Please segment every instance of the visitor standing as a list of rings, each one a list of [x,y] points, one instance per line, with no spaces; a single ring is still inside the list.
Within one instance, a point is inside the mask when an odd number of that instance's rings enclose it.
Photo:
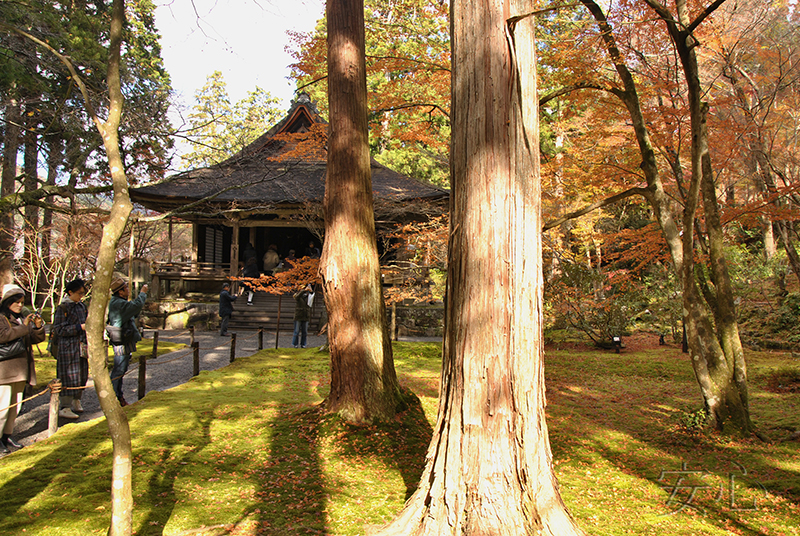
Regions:
[[[280,263],[280,257],[277,250],[278,249],[275,244],[271,244],[268,249],[263,258],[263,272],[267,275],[272,275]]]
[[[40,315],[23,313],[24,292],[22,288],[13,284],[5,284],[3,288],[0,304],[0,429],[2,433],[0,440],[0,452],[5,453],[9,452],[9,447],[17,449],[23,448],[11,438],[26,385],[36,385],[36,376],[32,345],[45,340],[44,326]]]
[[[148,285],[143,285],[141,291],[136,299],[129,301],[130,291],[127,282],[120,278],[116,278],[111,285],[112,296],[109,303],[107,329],[114,353],[114,366],[111,372],[112,383],[116,396],[123,407],[128,405],[123,396],[123,378],[128,368],[132,354],[136,349],[136,345],[142,338],[136,325],[135,319],[141,311],[146,301]]]
[[[228,324],[234,308],[232,303],[239,297],[230,294],[230,284],[226,282],[222,286],[219,299],[219,314],[221,318],[220,327],[220,336],[228,336]]]
[[[86,293],[86,282],[78,277],[70,282],[64,287],[67,295],[55,309],[51,331],[51,339],[57,346],[57,377],[62,383],[59,417],[76,420],[83,411],[81,400],[88,380],[89,371],[87,341],[85,326],[88,310],[82,301]]]
[[[306,348],[307,341],[308,325],[310,320],[314,297],[313,286],[309,283],[305,288],[294,294],[295,303],[294,322],[294,328],[292,344],[295,349],[299,344],[301,348]]]

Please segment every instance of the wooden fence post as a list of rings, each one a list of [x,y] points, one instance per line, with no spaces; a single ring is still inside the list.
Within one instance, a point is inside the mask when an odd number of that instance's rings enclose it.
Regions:
[[[231,336],[231,340],[230,359],[230,363],[233,363],[235,359],[236,343],[236,333],[232,333]]]
[[[190,346],[192,346],[193,348],[195,341],[195,329],[194,325],[189,327],[191,339]]]
[[[60,380],[56,379],[49,382],[50,392],[50,396],[48,420],[48,438],[57,432],[58,426],[59,397],[59,393],[61,389],[61,384]]]
[[[263,350],[263,328],[259,328],[258,335],[258,351]]]
[[[199,342],[192,342],[193,354],[193,376],[199,376],[200,367]]]
[[[153,342],[152,355],[151,359],[156,359],[158,356],[157,349],[158,351],[158,345],[159,333],[158,331],[154,331],[153,336]]]
[[[138,392],[137,390],[138,401],[145,397],[146,390],[146,365],[147,355],[139,355],[138,378]]]

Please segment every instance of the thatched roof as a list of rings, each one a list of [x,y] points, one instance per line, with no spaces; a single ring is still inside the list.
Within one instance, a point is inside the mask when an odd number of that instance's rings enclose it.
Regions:
[[[236,211],[251,217],[271,218],[310,204],[321,204],[324,196],[327,151],[323,140],[328,125],[321,117],[307,95],[301,94],[293,103],[284,119],[237,154],[216,165],[191,170],[170,177],[160,182],[132,189],[131,194],[133,201],[158,212],[165,212],[189,206],[185,219],[194,220],[201,214],[206,217],[225,212]],[[372,160],[371,165],[373,191],[376,203],[402,204],[428,201],[438,205],[449,196],[448,191],[424,183],[396,172]]]

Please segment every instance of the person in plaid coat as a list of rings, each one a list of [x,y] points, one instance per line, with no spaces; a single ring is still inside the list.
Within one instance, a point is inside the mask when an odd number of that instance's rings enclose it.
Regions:
[[[83,411],[81,400],[88,378],[89,369],[88,362],[87,341],[85,327],[88,311],[82,300],[86,293],[86,282],[78,278],[68,283],[65,288],[67,296],[56,309],[53,318],[53,324],[51,328],[51,338],[58,337],[57,377],[62,383],[59,417],[76,420]]]

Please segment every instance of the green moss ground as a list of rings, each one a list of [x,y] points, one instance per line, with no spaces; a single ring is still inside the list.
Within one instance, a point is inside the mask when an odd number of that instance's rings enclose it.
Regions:
[[[188,383],[165,392],[155,392],[126,409],[132,430],[134,454],[134,532],[139,535],[303,534],[364,535],[367,526],[384,523],[397,513],[419,479],[437,408],[441,346],[429,343],[396,343],[395,362],[402,385],[416,394],[396,422],[379,426],[353,427],[321,414],[316,408],[326,395],[329,379],[328,355],[315,350],[266,350],[214,372],[205,372]],[[685,428],[685,415],[698,410],[701,401],[687,358],[673,347],[654,347],[616,353],[575,349],[551,351],[547,354],[548,420],[555,467],[564,498],[579,523],[591,534],[750,535],[796,535],[800,509],[800,446],[797,441],[767,444],[754,439],[726,438]],[[110,441],[104,419],[65,426],[53,437],[0,460],[0,534],[84,535],[105,533],[109,521]],[[800,394],[766,391],[771,371],[798,367],[788,355],[750,353],[752,412],[761,430],[777,440],[800,428]],[[678,476],[660,473],[679,470],[684,462],[689,470],[706,470],[706,474],[684,474],[685,490],[669,503],[669,491]],[[678,511],[692,487],[698,488],[690,506]],[[733,474],[734,502],[729,502]]]

